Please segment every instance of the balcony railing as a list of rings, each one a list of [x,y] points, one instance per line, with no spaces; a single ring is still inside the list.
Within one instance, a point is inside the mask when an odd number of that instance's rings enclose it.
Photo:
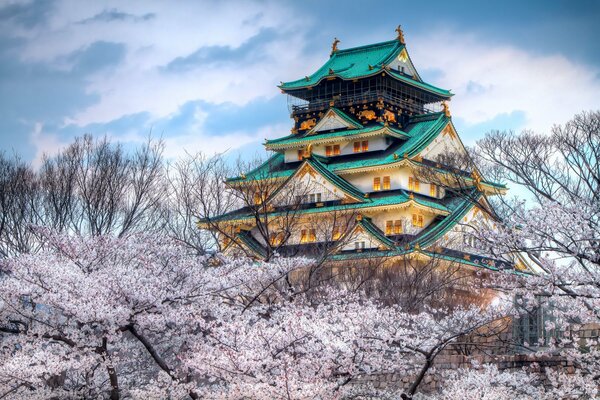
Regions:
[[[372,102],[376,102],[380,99],[387,103],[390,103],[401,107],[405,112],[417,114],[432,113],[442,111],[441,103],[429,103],[426,108],[423,104],[419,104],[388,92],[383,92],[378,91],[369,93],[338,95],[331,99],[317,99],[309,102],[292,96],[288,96],[288,107],[290,112],[294,114],[301,114],[309,112],[324,110],[330,107],[331,100],[336,107],[356,106]]]

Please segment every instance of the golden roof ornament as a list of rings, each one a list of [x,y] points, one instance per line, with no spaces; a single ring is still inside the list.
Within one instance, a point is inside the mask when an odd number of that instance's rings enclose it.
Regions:
[[[338,51],[338,45],[340,42],[340,41],[336,36],[332,44],[331,56],[332,55]]]
[[[451,117],[451,112],[450,114],[449,106],[447,101],[443,101],[442,103],[443,111],[446,117]]]
[[[403,34],[403,30],[401,29],[401,25],[398,25],[398,26],[395,31],[397,32],[397,39],[400,43],[404,45],[405,43],[404,35]]]

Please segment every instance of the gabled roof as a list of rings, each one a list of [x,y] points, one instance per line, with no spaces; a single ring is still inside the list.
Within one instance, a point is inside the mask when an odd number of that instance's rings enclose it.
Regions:
[[[357,201],[362,202],[365,198],[365,194],[354,186],[328,169],[328,168],[315,157],[310,157],[305,160],[296,171],[288,180],[288,181],[293,179],[307,169],[308,167],[321,176],[331,184],[342,191],[344,193]],[[287,181],[272,195],[275,196],[277,192],[287,185]]]
[[[322,130],[325,123],[329,120],[333,118],[340,122],[348,129],[355,129],[362,128],[362,124],[358,121],[352,117],[348,115],[342,111],[334,107],[330,107],[320,120],[316,124],[313,128],[309,130],[308,134],[315,134]]]
[[[241,231],[237,233],[233,241],[230,242],[224,250],[225,251],[230,247],[235,245],[244,247],[252,253],[255,257],[265,258],[267,253],[264,247],[253,237],[249,231]]]
[[[283,149],[291,147],[295,145],[303,145],[307,143],[323,143],[339,141],[341,139],[345,139],[350,140],[354,137],[376,136],[382,134],[399,138],[405,138],[409,137],[407,133],[401,130],[387,126],[379,122],[367,127],[361,127],[357,129],[342,130],[334,132],[324,133],[317,133],[301,135],[289,135],[279,139],[267,140],[264,146],[269,150]]]
[[[357,223],[355,228],[352,233],[356,230],[357,227],[361,227],[364,231],[376,241],[384,246],[389,249],[395,248],[395,242],[389,238],[376,226],[372,222],[370,218],[365,217],[361,216],[361,217],[357,219]]]
[[[457,197],[455,203],[452,208],[452,212],[440,221],[431,224],[422,231],[411,243],[411,245],[420,244],[418,245],[424,248],[432,244],[439,239],[449,231],[475,206],[473,196],[480,198],[481,194],[474,188],[471,193],[463,198]]]
[[[450,98],[453,94],[448,91],[422,82],[418,74],[412,79],[399,73],[393,72],[383,68],[387,65],[406,48],[398,39],[384,42],[341,50],[334,52],[328,61],[313,74],[304,78],[284,83],[279,86],[282,90],[292,90],[310,87],[317,85],[325,78],[337,77],[346,80],[361,78],[378,74],[384,70],[390,72],[390,76],[411,85],[445,98]]]

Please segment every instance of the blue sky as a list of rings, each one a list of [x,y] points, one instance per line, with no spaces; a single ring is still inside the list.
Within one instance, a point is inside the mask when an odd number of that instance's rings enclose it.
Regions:
[[[407,1],[293,1],[213,1],[145,2],[41,0],[43,1],[0,1],[0,150],[17,153],[37,164],[44,153],[52,154],[80,134],[106,135],[132,145],[145,140],[149,134],[164,139],[168,158],[195,151],[256,154],[263,139],[287,135],[291,126],[286,99],[275,86],[281,81],[290,81],[311,73],[327,59],[333,37],[338,37],[342,48],[393,39],[397,24],[403,25],[409,53],[424,80],[455,92],[451,105],[452,116],[464,141],[470,144],[491,129],[534,129],[542,132],[569,119],[577,111],[599,109],[600,77],[600,1],[505,1],[501,2]]]

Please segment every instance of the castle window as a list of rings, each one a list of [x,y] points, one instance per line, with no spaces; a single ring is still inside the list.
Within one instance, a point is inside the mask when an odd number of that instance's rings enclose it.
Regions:
[[[308,240],[307,231],[306,229],[302,229],[301,232],[300,243],[307,243]]]
[[[332,146],[326,146],[326,156],[332,156],[333,153]]]
[[[409,177],[409,190],[412,191],[419,191],[420,189],[420,182],[416,179],[413,177]]]
[[[340,155],[340,146],[341,145],[337,144],[333,146],[333,155]]]
[[[255,205],[259,205],[262,204],[262,199],[259,193],[254,193],[253,200]]]
[[[341,236],[341,229],[338,227],[334,227],[332,235],[332,238],[335,242],[335,240],[339,240]]]
[[[298,153],[298,160],[302,160],[304,155],[304,151],[302,150],[298,150],[297,155]]]
[[[402,221],[400,220],[395,220],[394,223],[394,234],[401,234],[402,232]]]
[[[438,197],[438,186],[432,183],[430,185],[430,196],[434,197]]]
[[[368,140],[366,141],[358,142],[354,142],[353,145],[353,149],[354,153],[365,152],[369,150]]]
[[[391,235],[393,231],[393,221],[389,220],[391,221],[386,221],[385,234],[387,235]]]
[[[412,217],[412,223],[413,227],[423,228],[424,222],[423,215],[419,214],[413,214]]]
[[[380,191],[381,189],[381,178],[379,177],[375,177],[373,181],[373,190],[376,191]]]
[[[308,202],[312,203],[321,202],[321,193],[319,193],[313,194],[315,193],[308,195]]]
[[[316,242],[316,230],[314,229],[309,229],[308,241],[311,242]]]
[[[283,238],[284,236],[283,232],[278,232],[280,233],[271,233],[270,236],[270,242],[271,246],[278,246],[283,242]]]
[[[365,248],[365,242],[363,241],[358,241],[356,242],[355,243],[355,250],[361,250]]]
[[[384,176],[383,179],[383,190],[390,190],[391,187],[390,176]]]

